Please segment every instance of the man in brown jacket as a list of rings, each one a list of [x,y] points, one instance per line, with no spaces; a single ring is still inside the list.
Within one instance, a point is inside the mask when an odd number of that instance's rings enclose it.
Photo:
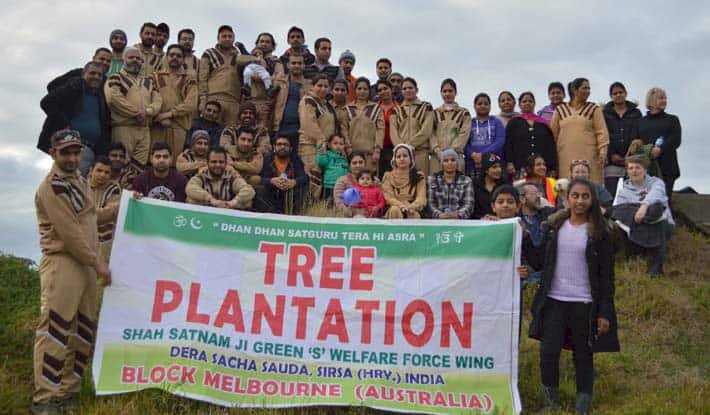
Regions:
[[[176,44],[168,46],[165,66],[152,75],[162,99],[162,106],[159,113],[155,118],[155,122],[151,130],[151,142],[163,141],[167,143],[173,154],[178,154],[184,149],[186,133],[189,128],[197,106],[197,79],[187,74],[184,68],[184,55],[183,48]]]
[[[223,25],[218,30],[218,42],[215,47],[205,50],[200,61],[198,76],[199,102],[199,107],[201,111],[207,101],[215,100],[221,104],[221,125],[232,125],[237,123],[238,106],[241,101],[241,81],[239,75],[246,64],[254,60],[246,51],[243,46],[237,42],[239,48],[234,46],[234,31],[229,25]]]
[[[194,50],[193,50],[195,38],[195,32],[191,29],[188,28],[180,30],[178,34],[178,44],[183,47],[183,50],[185,54],[183,67],[185,68],[187,74],[197,78],[198,70],[200,61],[194,54]]]
[[[229,157],[226,150],[220,146],[210,150],[208,154],[208,169],[199,172],[190,179],[186,187],[187,203],[232,209],[250,209],[255,193],[254,189],[236,172],[227,169]]]
[[[239,130],[245,127],[254,130],[254,142],[257,150],[263,155],[272,152],[271,139],[267,130],[262,128],[257,127],[256,117],[257,115],[257,109],[254,103],[248,101],[242,103],[239,108],[239,124],[226,127],[222,132],[220,139],[220,145],[224,147],[229,151],[228,145],[235,146],[237,139]]]
[[[35,196],[35,204],[40,236],[40,245],[42,253],[39,270],[41,287],[40,304],[40,315],[34,343],[34,390],[31,411],[35,413],[58,413],[68,408],[78,409],[81,378],[88,363],[94,339],[96,324],[96,274],[106,277],[105,283],[110,283],[110,272],[106,264],[97,251],[97,216],[91,190],[86,180],[77,173],[82,146],[79,134],[72,130],[61,130],[52,135],[50,154],[54,161],[52,168],[40,185]]]
[[[190,142],[192,146],[178,155],[176,162],[176,169],[186,177],[189,179],[196,174],[197,174],[200,169],[207,167],[207,155],[209,147],[210,137],[209,133],[205,130],[196,130],[192,135]]]
[[[138,48],[143,53],[144,61],[143,65],[141,68],[141,75],[147,77],[151,75],[159,67],[162,55],[157,53],[153,49],[157,35],[157,27],[154,23],[146,22],[141,27],[139,35],[141,42],[134,45],[133,47]]]
[[[251,186],[258,186],[261,182],[261,173],[263,165],[263,154],[255,146],[255,140],[256,132],[253,128],[247,127],[242,127],[235,131],[235,140],[224,140],[221,144],[227,151],[231,159],[230,164]]]
[[[111,179],[111,162],[106,156],[100,156],[94,163],[89,173],[89,185],[93,193],[97,218],[98,234],[98,244],[100,257],[107,263],[109,262],[115,225],[117,217],[121,193],[121,189],[118,183]]]
[[[149,127],[152,117],[158,114],[162,104],[162,99],[153,79],[139,75],[143,64],[143,56],[140,50],[131,47],[124,50],[124,66],[118,73],[111,75],[105,83],[104,88],[107,104],[111,112],[112,140],[123,143],[127,151],[127,159],[135,158],[139,163],[145,165],[148,160],[148,152],[150,144],[150,131]]]

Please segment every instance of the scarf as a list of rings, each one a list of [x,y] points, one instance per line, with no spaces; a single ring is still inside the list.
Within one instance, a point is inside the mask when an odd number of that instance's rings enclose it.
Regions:
[[[549,121],[544,118],[536,114],[531,112],[532,113],[520,113],[515,115],[515,117],[524,119],[524,120],[528,121],[532,121],[542,123],[546,125],[549,125]]]

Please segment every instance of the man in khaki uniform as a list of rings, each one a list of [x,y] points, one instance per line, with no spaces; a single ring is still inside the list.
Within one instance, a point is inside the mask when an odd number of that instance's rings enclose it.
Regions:
[[[199,172],[190,179],[186,187],[187,203],[206,205],[216,207],[234,209],[250,209],[255,195],[254,189],[236,172],[227,169],[228,156],[226,150],[220,146],[210,150],[208,154],[208,168]]]
[[[182,152],[176,159],[176,169],[188,179],[195,175],[198,171],[207,167],[207,155],[209,148],[209,144],[210,138],[209,133],[205,130],[196,130],[192,135],[190,148]]]
[[[106,283],[110,283],[110,270],[97,252],[97,216],[91,190],[87,182],[77,171],[81,155],[82,145],[78,132],[70,130],[61,130],[52,135],[50,154],[54,161],[52,169],[40,185],[35,196],[35,204],[40,236],[40,245],[42,253],[39,270],[41,282],[40,316],[34,343],[34,390],[31,411],[38,414],[58,413],[66,408],[78,407],[81,378],[88,363],[95,335],[97,298],[96,274],[106,276]]]
[[[250,101],[242,103],[239,108],[239,124],[225,127],[220,137],[220,145],[224,147],[229,151],[228,145],[236,145],[239,130],[243,128],[253,129],[255,134],[254,141],[257,151],[263,155],[272,152],[271,139],[269,133],[265,128],[258,127],[256,122],[257,110],[256,105]]]
[[[196,110],[197,102],[197,82],[195,78],[187,74],[183,66],[184,62],[184,53],[182,47],[175,44],[168,47],[166,56],[167,64],[152,75],[162,100],[162,106],[159,113],[155,118],[155,122],[151,130],[151,143],[161,141],[167,143],[170,148],[172,154],[179,154],[184,148],[186,133],[190,128],[192,119]]]
[[[193,48],[195,39],[195,34],[193,30],[187,28],[181,30],[178,34],[178,44],[183,47],[183,49],[185,56],[183,67],[185,68],[187,74],[197,78],[198,70],[200,61],[194,54]]]
[[[241,102],[241,84],[240,75],[244,66],[255,59],[249,55],[241,44],[237,43],[240,48],[234,47],[234,31],[229,25],[223,25],[218,30],[218,42],[215,47],[205,50],[201,58],[198,74],[199,104],[200,112],[208,101],[215,100],[221,104],[221,124],[226,126],[237,124],[238,120],[237,116],[239,103]]]
[[[160,65],[162,54],[156,53],[154,49],[154,46],[157,35],[157,26],[153,23],[147,22],[142,25],[139,35],[141,42],[134,45],[133,47],[138,49],[143,53],[144,63],[141,69],[141,75],[147,77],[151,75]]]
[[[116,220],[120,201],[121,191],[119,184],[111,179],[111,175],[112,169],[111,162],[106,156],[100,156],[94,163],[89,173],[89,185],[93,193],[97,218],[99,253],[102,259],[107,263],[109,262]]]
[[[236,139],[222,141],[221,144],[229,154],[231,160],[229,163],[252,187],[261,184],[261,174],[263,166],[263,155],[255,146],[255,140],[256,132],[253,128],[247,127],[242,127],[235,131]]]
[[[104,86],[106,100],[111,112],[112,140],[123,143],[126,148],[128,161],[133,157],[142,165],[147,164],[150,141],[150,131],[149,127],[152,117],[158,114],[162,105],[162,99],[153,79],[140,75],[143,58],[142,52],[135,48],[126,48],[124,55],[124,65],[121,71],[109,77]]]

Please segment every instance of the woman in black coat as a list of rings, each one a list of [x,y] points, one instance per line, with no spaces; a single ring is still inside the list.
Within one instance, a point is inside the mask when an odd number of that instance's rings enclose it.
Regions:
[[[673,186],[680,174],[677,158],[677,149],[681,143],[681,127],[678,117],[665,112],[667,104],[667,95],[663,89],[655,87],[650,89],[646,97],[647,115],[642,118],[639,123],[639,136],[645,144],[654,144],[651,156],[659,161],[662,176],[665,183],[668,201],[671,202]]]
[[[605,187],[612,196],[616,194],[618,179],[625,176],[625,158],[632,140],[639,138],[639,124],[642,114],[634,103],[626,100],[627,94],[625,86],[620,82],[614,82],[610,87],[609,92],[611,100],[604,106],[603,113],[609,133],[610,142],[608,149],[608,163],[605,169]]]
[[[546,410],[559,410],[559,363],[561,348],[571,343],[573,354],[577,392],[577,412],[583,414],[589,413],[594,379],[593,353],[619,351],[614,300],[614,251],[610,233],[602,216],[597,197],[592,184],[585,179],[574,179],[569,183],[567,200],[569,207],[550,216],[545,226],[545,256],[543,279],[534,299],[532,307],[533,318],[529,330],[529,337],[541,340],[540,363]]]
[[[504,158],[507,162],[507,173],[514,178],[522,178],[516,174],[527,165],[528,159],[532,154],[541,154],[545,161],[551,176],[556,177],[558,171],[557,154],[557,149],[548,121],[534,113],[535,103],[534,95],[530,92],[523,92],[518,99],[521,113],[513,117],[506,126],[506,139],[504,147]]]

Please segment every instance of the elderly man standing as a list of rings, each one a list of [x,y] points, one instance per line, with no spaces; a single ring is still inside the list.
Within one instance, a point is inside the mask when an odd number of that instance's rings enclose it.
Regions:
[[[124,51],[124,66],[120,71],[109,78],[104,87],[106,100],[111,112],[112,132],[112,140],[123,143],[127,151],[127,159],[135,158],[142,166],[147,163],[150,144],[150,131],[149,127],[151,119],[158,114],[162,105],[162,99],[153,79],[140,75],[143,62],[143,55],[141,51],[131,46]]]
[[[34,345],[34,390],[31,411],[36,414],[47,413],[58,413],[66,409],[79,408],[79,394],[82,376],[88,363],[94,339],[96,324],[97,291],[96,282],[97,274],[106,276],[106,282],[110,284],[110,270],[97,252],[97,217],[91,190],[86,180],[77,173],[82,149],[82,143],[78,131],[62,130],[52,135],[50,154],[54,161],[52,168],[40,185],[35,196],[35,203],[42,255],[39,268],[41,289],[40,314]]]
[[[234,170],[227,170],[228,162],[227,151],[221,147],[211,148],[208,154],[208,168],[199,172],[190,179],[186,187],[187,203],[197,204],[230,209],[250,209],[255,193],[254,189]]]
[[[152,75],[162,99],[162,106],[159,113],[155,118],[155,122],[151,130],[151,143],[159,141],[166,142],[171,149],[171,154],[178,154],[183,150],[187,131],[191,126],[191,121],[197,106],[197,82],[195,77],[187,74],[184,68],[184,55],[183,48],[175,43],[167,48],[167,64]]]

